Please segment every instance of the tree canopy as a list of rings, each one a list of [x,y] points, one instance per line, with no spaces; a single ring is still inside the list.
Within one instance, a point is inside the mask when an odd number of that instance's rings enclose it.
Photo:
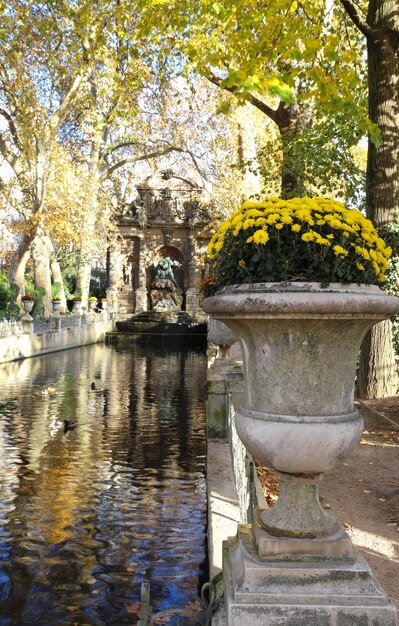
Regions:
[[[367,131],[378,142],[378,128],[368,119],[365,83],[365,45],[360,33],[348,28],[349,19],[339,3],[328,3],[318,0],[305,3],[280,0],[266,4],[254,1],[232,0],[222,3],[209,0],[168,3],[167,13],[164,3],[157,0],[142,0],[139,4],[139,16],[135,31],[137,40],[149,31],[155,45],[162,50],[169,65],[177,70],[196,71],[225,91],[233,93],[239,102],[248,101],[274,122],[279,129],[282,153],[282,191],[287,195],[300,195],[328,177],[328,167],[336,163],[347,168],[355,177],[346,189],[337,187],[337,191],[350,195],[359,181],[350,158],[350,150]],[[318,139],[322,133],[325,137],[324,150],[320,153]],[[230,99],[221,109],[226,110],[232,105]]]

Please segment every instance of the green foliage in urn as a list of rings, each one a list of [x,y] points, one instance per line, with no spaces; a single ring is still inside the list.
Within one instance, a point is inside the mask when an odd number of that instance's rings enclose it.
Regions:
[[[60,282],[57,281],[52,284],[51,288],[52,300],[55,301],[60,301],[61,299],[61,292],[62,286]]]
[[[367,219],[357,209],[349,209],[339,202],[323,198],[296,198],[289,200],[272,198],[263,202],[247,202],[219,227],[208,246],[209,270],[203,282],[204,295],[211,295],[226,285],[261,282],[304,281],[318,282],[326,286],[331,282],[367,284],[377,284],[383,282],[392,250],[379,236],[371,221]]]

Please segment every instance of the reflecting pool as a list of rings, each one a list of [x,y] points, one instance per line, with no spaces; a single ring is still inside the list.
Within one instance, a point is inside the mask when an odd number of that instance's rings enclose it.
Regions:
[[[150,579],[152,603],[155,611],[178,606],[196,607],[201,578],[205,576],[206,512],[205,474],[206,446],[204,433],[206,356],[203,348],[136,344],[111,346],[97,345],[0,365],[0,625],[121,625],[138,623],[141,581]],[[76,420],[77,425],[64,429],[64,420]],[[185,623],[174,618],[168,624]]]

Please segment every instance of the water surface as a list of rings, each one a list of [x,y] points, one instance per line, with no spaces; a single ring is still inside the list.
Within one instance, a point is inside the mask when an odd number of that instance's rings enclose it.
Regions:
[[[96,345],[52,354],[0,366],[0,626],[61,625],[114,625],[135,624],[138,620],[140,583],[150,579],[154,610],[183,606],[196,606],[199,580],[204,573],[206,521],[204,411],[205,354],[201,349],[155,346],[133,344],[125,347]],[[77,427],[64,433],[63,420],[77,420]]]

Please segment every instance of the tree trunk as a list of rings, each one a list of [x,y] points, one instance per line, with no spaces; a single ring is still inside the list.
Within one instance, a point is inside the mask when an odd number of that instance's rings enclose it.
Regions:
[[[390,321],[386,321],[377,324],[368,332],[362,344],[358,376],[358,392],[359,398],[374,399],[395,395],[397,390],[396,377],[396,370],[394,354],[392,346],[392,325]]]
[[[306,126],[312,122],[312,116],[310,110],[300,111],[298,105],[293,105],[287,106],[281,102],[276,112],[276,122],[280,132],[282,148],[281,194],[283,198],[287,199],[295,197],[300,197],[304,195],[303,165],[300,161],[298,152],[293,150],[294,144],[300,134]]]
[[[281,198],[288,199],[296,197],[301,197],[305,194],[303,177],[299,170],[300,170],[300,165],[298,162],[298,154],[295,158],[291,153],[293,141],[297,138],[292,132],[281,132],[282,151],[283,155],[281,177]]]
[[[98,194],[101,176],[100,167],[100,156],[104,140],[104,130],[95,133],[91,149],[89,167],[89,178],[91,182],[87,189],[88,197],[87,202],[87,206],[91,205],[91,210],[87,211],[84,228],[85,236],[81,244],[80,257],[77,278],[77,288],[81,290],[83,306],[87,306],[90,287],[91,270],[93,253],[92,252],[92,243],[95,234],[96,218],[96,213],[99,209],[98,204]]]
[[[58,282],[61,285],[60,294],[61,301],[60,310],[61,313],[67,313],[67,304],[64,286],[63,278],[58,260],[57,261],[55,250],[50,238],[48,237],[44,237],[44,240],[48,248],[50,261],[50,267],[52,282],[54,283]]]
[[[49,253],[47,245],[41,237],[36,237],[32,245],[32,254],[34,273],[35,289],[44,289],[46,293],[42,296],[43,308],[43,313],[46,318],[50,317],[52,312],[51,295],[51,280],[49,258]]]
[[[16,284],[19,289],[19,293],[15,301],[16,304],[20,304],[22,295],[25,293],[24,282],[26,264],[30,256],[30,248],[32,241],[32,237],[25,234],[13,255],[10,266],[9,277],[10,285]]]
[[[89,295],[90,285],[91,272],[92,256],[91,252],[86,248],[83,253],[81,253],[76,282],[76,286],[81,292],[83,306],[87,306],[88,299]]]
[[[368,61],[369,117],[379,128],[381,133],[381,145],[378,146],[369,141],[367,176],[367,191],[366,204],[368,217],[373,220],[378,228],[383,229],[387,225],[397,220],[399,216],[399,136],[398,132],[399,122],[399,31],[390,30],[389,20],[391,15],[397,11],[396,2],[384,0],[370,0],[369,17],[370,26],[377,29],[378,35],[376,40],[368,39]]]
[[[261,177],[259,171],[259,164],[254,120],[249,111],[251,105],[247,104],[244,106],[238,107],[235,112],[235,117],[237,124],[238,162],[242,169],[242,176],[241,191],[242,195],[245,200],[261,193]]]
[[[370,0],[369,5],[368,23],[375,31],[377,35],[368,39],[369,118],[379,127],[381,134],[381,145],[376,145],[369,140],[366,204],[367,216],[371,219],[382,234],[387,225],[397,220],[399,215],[399,47],[398,13],[395,0]],[[359,371],[359,389],[360,397],[372,399],[396,394],[398,381],[395,367],[391,323],[388,321],[374,326],[365,340],[362,347]]]

